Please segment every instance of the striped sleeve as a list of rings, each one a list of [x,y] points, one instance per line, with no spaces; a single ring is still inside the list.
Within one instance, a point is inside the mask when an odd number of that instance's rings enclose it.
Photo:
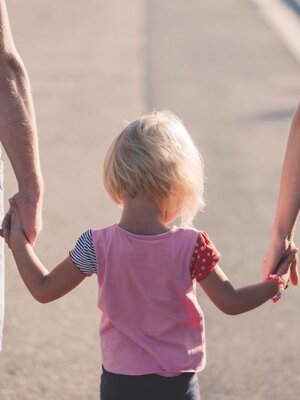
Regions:
[[[92,236],[92,231],[88,230],[82,234],[77,241],[75,246],[69,253],[71,258],[73,262],[80,270],[84,275],[89,276],[95,273],[97,274],[97,264],[94,246]]]

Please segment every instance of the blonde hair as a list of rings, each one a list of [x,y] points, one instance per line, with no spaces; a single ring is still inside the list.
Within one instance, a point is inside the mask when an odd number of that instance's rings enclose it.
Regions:
[[[167,111],[163,112],[155,112],[141,117],[128,124],[118,137],[112,142],[105,159],[103,176],[105,188],[110,196],[120,206],[126,196],[133,198],[141,193],[154,200],[159,207],[166,212],[173,212],[178,209],[178,214],[181,218],[184,225],[190,225],[197,212],[203,208],[205,204],[203,198],[203,165],[201,156],[182,122],[173,113]]]

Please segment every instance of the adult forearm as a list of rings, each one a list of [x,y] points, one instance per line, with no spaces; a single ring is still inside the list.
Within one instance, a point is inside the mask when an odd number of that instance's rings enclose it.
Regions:
[[[10,160],[14,170],[19,186],[22,191],[31,189],[37,196],[43,189],[43,182],[40,169],[40,164],[38,152],[38,142],[36,125],[29,80],[24,66],[15,48],[12,38],[4,0],[0,0],[0,139]]]
[[[0,52],[3,53],[7,53],[14,52],[15,48],[13,38],[11,32],[7,10],[5,2],[5,0],[0,0]]]
[[[299,211],[300,205],[300,122],[299,107],[292,122],[290,133],[287,146],[282,172],[278,202],[275,219],[273,227],[273,240],[291,240]]]
[[[0,138],[13,167],[20,190],[31,188],[38,192],[43,190],[43,185],[38,152],[38,143],[35,119],[31,98],[29,81],[24,67],[16,61],[16,65],[7,65],[2,67],[0,73]]]

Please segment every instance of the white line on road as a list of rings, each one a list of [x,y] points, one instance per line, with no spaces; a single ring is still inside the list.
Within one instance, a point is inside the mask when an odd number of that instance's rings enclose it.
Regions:
[[[257,5],[264,16],[279,34],[283,42],[300,64],[300,18],[293,11],[290,7],[281,0],[253,0]]]

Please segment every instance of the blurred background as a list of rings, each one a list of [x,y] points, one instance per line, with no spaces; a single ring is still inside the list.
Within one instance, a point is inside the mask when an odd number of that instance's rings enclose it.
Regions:
[[[207,231],[223,255],[221,265],[236,286],[240,286],[262,280],[261,263],[267,249],[276,203],[281,169],[291,118],[299,100],[300,88],[300,0],[230,0],[218,2],[207,0],[146,0],[108,1],[94,0],[28,1],[6,0],[16,44],[30,75],[39,132],[41,158],[45,182],[44,228],[37,245],[37,253],[50,269],[66,256],[80,234],[86,229],[106,226],[117,222],[120,212],[105,193],[101,179],[101,169],[105,153],[114,136],[118,134],[125,122],[153,109],[170,109],[181,117],[201,150],[206,164],[206,210],[196,220],[196,227]],[[48,305],[37,304],[31,297],[20,278],[8,250],[6,256],[6,321],[3,351],[0,355],[0,400],[7,400],[94,400],[98,399],[101,359],[98,336],[97,282],[95,277],[87,279],[68,296]],[[248,314],[232,317],[221,314],[199,289],[199,301],[206,315],[207,367],[199,376],[203,400],[247,399],[256,400],[297,400],[300,395],[300,375],[299,368],[300,346],[299,289],[290,287],[281,302],[275,305],[270,302]],[[16,185],[9,163],[6,159],[5,188],[7,197],[14,193]]]

